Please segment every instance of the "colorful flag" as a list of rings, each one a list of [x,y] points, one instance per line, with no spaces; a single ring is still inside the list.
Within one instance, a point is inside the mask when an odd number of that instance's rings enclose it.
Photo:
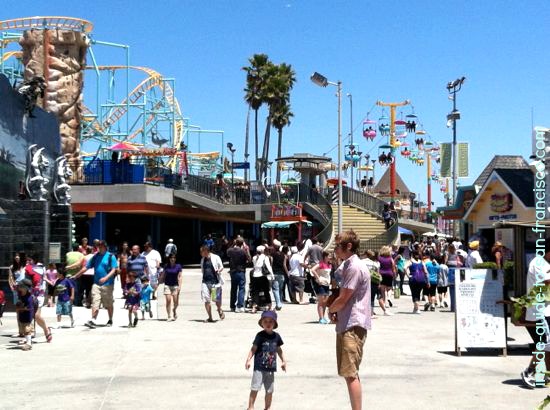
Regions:
[[[452,175],[451,167],[452,161],[452,143],[440,143],[440,173],[442,178],[451,177]]]

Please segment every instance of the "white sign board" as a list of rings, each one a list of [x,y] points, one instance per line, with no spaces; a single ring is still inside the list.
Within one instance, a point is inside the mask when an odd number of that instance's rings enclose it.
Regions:
[[[504,306],[496,302],[503,299],[503,291],[502,272],[497,273],[487,269],[458,269],[455,275],[456,303],[456,350],[459,355],[461,348],[499,348],[506,349],[506,336]]]

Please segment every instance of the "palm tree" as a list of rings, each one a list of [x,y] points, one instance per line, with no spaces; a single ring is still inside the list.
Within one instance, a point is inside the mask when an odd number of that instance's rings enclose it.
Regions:
[[[270,64],[268,56],[265,54],[254,54],[249,60],[250,66],[241,68],[247,73],[245,93],[245,100],[249,105],[249,106],[255,113],[255,161],[256,179],[259,180],[258,151],[258,111],[264,102],[262,91],[264,86],[265,76],[265,66]],[[245,141],[245,158],[248,154],[248,141]]]
[[[272,118],[272,123],[273,127],[277,129],[278,133],[278,141],[277,156],[279,159],[282,155],[282,142],[283,128],[290,125],[290,120],[294,115],[290,110],[290,105],[287,101],[275,107]],[[281,171],[279,166],[277,166],[276,183],[280,183]]]
[[[269,105],[269,113],[267,119],[266,130],[264,140],[264,146],[261,163],[262,167],[260,174],[267,176],[267,167],[269,155],[270,139],[270,131],[273,119],[282,106],[289,106],[290,92],[296,80],[294,71],[290,65],[283,63],[282,64],[269,66],[266,71],[266,79],[263,94],[264,101]],[[280,157],[281,147],[279,145],[278,151]],[[286,108],[288,112],[289,107]]]

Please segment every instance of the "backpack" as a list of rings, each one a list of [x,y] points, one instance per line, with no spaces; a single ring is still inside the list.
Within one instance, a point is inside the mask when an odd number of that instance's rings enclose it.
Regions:
[[[411,278],[410,276],[410,278],[411,282],[420,283],[425,283],[426,281],[425,274],[423,268],[422,263],[412,263],[410,267]]]

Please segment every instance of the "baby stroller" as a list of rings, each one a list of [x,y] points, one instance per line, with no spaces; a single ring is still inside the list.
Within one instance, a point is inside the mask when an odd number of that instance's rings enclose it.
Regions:
[[[305,283],[304,292],[310,294],[309,301],[309,303],[314,304],[317,302],[317,297],[315,289],[315,280],[313,274],[312,276],[308,269],[308,271],[306,271]]]
[[[0,292],[0,325],[3,325],[2,320],[3,315],[5,308],[6,301],[4,292],[1,289]]]
[[[253,293],[255,292],[253,278],[253,268],[249,274],[249,288],[245,303],[245,307],[249,309],[253,309],[254,303]],[[267,310],[267,306],[271,303],[271,298],[268,290],[267,293],[262,290],[260,292],[259,290],[257,309],[261,311],[262,310]]]

